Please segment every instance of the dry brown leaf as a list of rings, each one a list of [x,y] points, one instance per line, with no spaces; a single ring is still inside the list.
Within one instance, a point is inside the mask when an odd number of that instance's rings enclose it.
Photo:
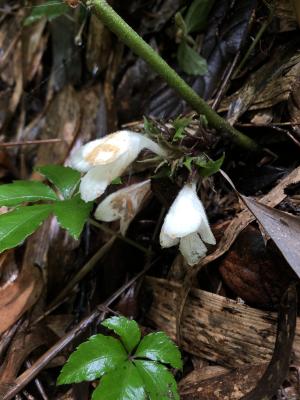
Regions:
[[[35,327],[33,331],[30,330],[30,326],[27,320],[18,331],[13,340],[6,358],[4,362],[2,363],[0,373],[0,394],[3,384],[9,384],[14,382],[22,365],[32,352],[42,346],[50,346],[56,339],[56,337],[51,330],[46,327],[41,325]]]
[[[285,32],[294,30],[298,28],[297,23],[297,21],[294,8],[293,7],[292,1],[297,2],[299,4],[298,0],[275,0],[275,4],[276,10],[275,14],[276,16],[279,21],[279,31],[281,32]]]
[[[257,309],[219,295],[201,290],[193,287],[187,299],[185,310],[182,320],[182,338],[181,343],[182,349],[194,355],[224,366],[234,368],[248,364],[258,364],[270,361],[274,348],[277,319],[277,313]],[[151,277],[147,277],[144,282],[143,290],[148,296],[152,295],[153,301],[147,315],[147,321],[157,329],[166,332],[172,339],[176,339],[176,303],[180,293],[181,285],[175,282]],[[296,334],[294,344],[294,360],[297,364],[300,359],[300,318],[298,317]]]
[[[241,196],[246,205],[255,216],[269,236],[275,243],[287,261],[300,278],[300,217],[295,216],[279,210],[267,206],[251,198],[245,196]]]
[[[257,72],[253,73],[250,78],[240,90],[229,97],[224,99],[219,108],[219,112],[228,110],[228,120],[233,125],[239,118],[244,113],[248,110],[256,110],[267,109],[281,102],[288,100],[292,95],[292,93],[297,91],[297,85],[300,69],[300,57],[298,52],[298,48],[291,44],[290,46],[286,46],[278,49],[275,57],[261,67]]]
[[[8,256],[2,255],[1,260],[4,256],[6,260],[2,263],[1,268],[2,272],[6,267],[6,276],[2,277],[2,285],[0,288],[0,333],[4,332],[16,322],[37,300],[40,296],[43,285],[42,275],[39,269],[32,264],[18,272],[18,268],[14,263],[13,254],[11,251]],[[9,274],[7,269],[8,263],[10,272]]]
[[[224,372],[215,377],[213,377],[203,380],[201,375],[203,371],[192,371],[197,373],[198,377],[198,381],[191,382],[191,385],[180,386],[180,398],[183,400],[240,400],[247,392],[253,388],[266,368],[266,364],[259,364],[257,365],[246,366],[230,372]]]
[[[224,375],[229,373],[230,369],[220,366],[211,365],[197,369],[195,369],[178,382],[178,387],[181,395],[188,393],[194,393],[194,388],[204,381]]]

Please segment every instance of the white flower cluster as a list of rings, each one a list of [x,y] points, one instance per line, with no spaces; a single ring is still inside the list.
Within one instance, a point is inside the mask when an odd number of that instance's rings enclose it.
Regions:
[[[167,157],[166,151],[155,142],[141,134],[126,130],[122,130],[106,136],[101,139],[92,141],[84,145],[71,156],[70,163],[73,168],[85,174],[81,180],[80,187],[81,198],[85,201],[91,201],[102,195],[111,182],[122,175],[143,149],[147,149],[162,157]],[[207,249],[203,242],[215,245],[215,239],[211,231],[204,208],[197,195],[195,184],[186,184],[180,192],[165,217],[160,236],[161,247],[170,247],[179,244],[179,249],[189,265],[195,265],[206,253]],[[95,218],[102,221],[108,222],[120,219],[120,233],[125,234],[130,222],[139,211],[143,202],[148,196],[150,192],[150,181],[148,180],[121,189],[106,197],[98,206],[95,213]]]

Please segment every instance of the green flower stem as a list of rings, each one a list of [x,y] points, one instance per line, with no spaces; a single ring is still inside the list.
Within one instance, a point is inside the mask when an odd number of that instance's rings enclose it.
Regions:
[[[176,90],[179,94],[197,113],[205,115],[210,126],[221,132],[235,143],[242,147],[252,151],[258,151],[259,147],[252,139],[237,130],[221,117],[182,79],[159,55],[159,54],[138,35],[109,5],[106,0],[86,0],[87,6],[93,8],[96,14],[107,27],[118,36],[120,40],[124,42],[135,53],[149,64],[155,72],[159,74],[168,84]]]

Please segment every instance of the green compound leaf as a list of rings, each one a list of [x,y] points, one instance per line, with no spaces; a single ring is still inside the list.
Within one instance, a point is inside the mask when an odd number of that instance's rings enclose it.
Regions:
[[[188,74],[193,75],[204,75],[208,72],[207,61],[202,57],[184,41],[182,41],[178,48],[177,55],[178,62],[181,69]]]
[[[62,369],[58,379],[58,385],[85,381],[92,381],[113,370],[125,362],[127,358],[127,354],[121,342],[115,338],[100,334],[90,337],[88,341],[81,344],[76,351],[72,353],[67,362]],[[119,385],[118,380],[116,385]]]
[[[81,233],[85,223],[89,216],[93,206],[93,202],[89,202],[87,203],[82,200],[79,195],[69,200],[58,201],[53,204],[53,211],[56,216],[58,221],[60,225],[68,231],[75,239],[78,239]]]
[[[52,205],[32,205],[34,206],[21,207],[13,211],[0,215],[0,252],[3,252],[4,250],[12,248],[20,244],[31,234],[35,231],[48,216],[52,210]]]
[[[114,316],[102,322],[102,325],[109,329],[113,330],[117,335],[119,335],[126,349],[129,353],[137,346],[140,341],[141,337],[141,332],[138,325],[135,320],[130,320],[124,317],[120,317]]]
[[[178,369],[182,369],[182,364],[181,355],[177,347],[171,340],[164,332],[158,332],[156,333],[152,333],[144,337],[140,343],[134,356],[136,358],[147,358],[154,361],[158,361],[164,363],[169,364],[173,367]]]
[[[204,29],[206,25],[208,20],[208,16],[214,4],[215,0],[194,0],[190,6],[188,10],[184,19],[187,31],[189,33],[202,30]]]
[[[57,197],[53,190],[39,181],[23,181],[14,181],[13,183],[0,185],[0,206],[15,206],[25,202],[34,202],[42,200],[48,201],[49,200],[57,200]]]
[[[68,12],[69,8],[67,4],[65,2],[61,1],[54,0],[50,0],[46,2],[32,7],[32,11],[30,15],[26,18],[24,22],[24,26],[27,26],[32,24],[36,22],[45,17],[50,21],[57,17],[58,17]]]
[[[155,362],[149,361],[139,360],[135,360],[134,363],[143,381],[148,395],[151,400],[179,400],[179,396],[177,390],[177,385],[175,380],[173,376],[167,369],[164,365]]]
[[[126,361],[113,371],[103,376],[99,385],[94,392],[92,396],[92,400],[146,400],[147,398],[146,393],[144,387],[144,383],[141,376],[135,366],[130,361]]]
[[[71,198],[74,192],[78,185],[81,176],[79,172],[71,168],[57,165],[46,165],[48,166],[37,167],[36,170],[47,178],[51,182],[54,184],[61,193],[65,199]]]

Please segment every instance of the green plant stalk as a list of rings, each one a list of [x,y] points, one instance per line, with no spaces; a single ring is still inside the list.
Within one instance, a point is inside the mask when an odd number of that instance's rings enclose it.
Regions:
[[[259,151],[259,146],[250,138],[237,130],[215,112],[158,54],[153,48],[144,41],[109,5],[106,0],[87,0],[86,5],[92,8],[101,21],[125,43],[135,53],[149,64],[153,70],[161,76],[169,85],[175,89],[178,93],[197,113],[205,115],[210,125],[211,126],[238,145],[248,150],[255,151]]]

